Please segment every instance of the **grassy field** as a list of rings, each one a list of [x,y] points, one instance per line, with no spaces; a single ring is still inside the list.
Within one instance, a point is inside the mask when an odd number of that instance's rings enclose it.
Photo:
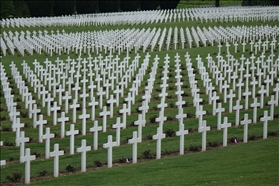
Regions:
[[[258,120],[249,126],[249,143],[243,145],[243,126],[235,127],[235,113],[228,113],[229,102],[221,104],[226,110],[221,117],[227,116],[233,127],[228,129],[228,141],[237,137],[241,143],[234,146],[231,142],[229,147],[221,148],[223,131],[216,130],[217,116],[212,116],[212,105],[208,105],[208,97],[205,92],[200,76],[196,70],[197,85],[201,88],[200,92],[204,102],[204,110],[208,111],[204,119],[212,129],[207,135],[207,142],[216,143],[219,148],[203,152],[193,153],[190,149],[190,145],[201,146],[201,135],[198,131],[197,119],[193,117],[195,113],[191,93],[191,88],[187,85],[189,81],[183,56],[188,52],[191,56],[193,67],[197,70],[195,59],[199,54],[203,59],[205,66],[208,66],[205,58],[209,53],[215,59],[218,51],[216,44],[212,47],[208,46],[190,48],[174,50],[171,43],[171,50],[167,51],[164,46],[161,52],[157,50],[150,54],[150,64],[147,70],[150,73],[153,60],[156,54],[160,57],[160,61],[152,95],[152,100],[149,104],[150,109],[146,116],[147,126],[143,128],[143,143],[138,144],[138,158],[140,162],[136,165],[127,165],[119,162],[119,158],[132,157],[132,146],[127,144],[127,139],[132,138],[132,132],[138,129],[132,124],[137,118],[138,113],[137,109],[141,104],[141,98],[146,81],[149,77],[148,72],[144,77],[144,82],[139,89],[140,94],[136,98],[136,103],[132,107],[132,115],[127,118],[127,129],[121,131],[121,146],[113,149],[113,157],[114,167],[109,169],[105,168],[107,159],[107,150],[102,148],[102,144],[106,142],[108,135],[115,135],[115,131],[110,127],[120,115],[118,111],[123,105],[114,108],[114,117],[108,119],[108,131],[99,133],[99,150],[87,152],[87,164],[88,172],[80,174],[80,154],[69,155],[69,138],[60,139],[60,125],[52,126],[53,116],[46,116],[46,108],[41,107],[41,100],[37,100],[38,105],[42,110],[43,117],[49,122],[45,127],[51,127],[51,132],[56,134],[56,138],[51,140],[51,152],[55,143],[59,143],[61,148],[65,151],[65,155],[60,157],[60,178],[52,178],[53,170],[53,159],[44,160],[44,149],[45,143],[38,143],[38,129],[32,129],[32,119],[22,117],[27,113],[11,74],[9,65],[13,60],[22,74],[21,64],[24,59],[32,67],[34,59],[42,63],[48,58],[53,62],[58,58],[64,60],[69,56],[65,54],[60,56],[56,54],[51,57],[46,54],[21,57],[20,55],[2,57],[1,61],[4,66],[16,100],[20,106],[17,110],[21,113],[21,122],[25,124],[25,136],[32,138],[31,142],[26,144],[26,148],[31,148],[31,152],[37,155],[36,161],[31,162],[31,174],[33,185],[84,185],[210,185],[278,185],[278,154],[278,142],[279,124],[278,116],[268,124],[269,137],[277,133],[277,137],[253,141],[262,138],[263,123]],[[156,133],[157,123],[152,122],[152,118],[157,117],[159,110],[155,107],[161,102],[158,96],[161,92],[160,86],[162,82],[160,78],[163,70],[163,59],[167,53],[170,57],[168,87],[169,96],[165,102],[169,104],[164,113],[168,119],[164,124],[164,131],[168,129],[178,131],[178,123],[174,116],[179,112],[175,104],[177,100],[176,95],[174,57],[178,53],[181,57],[181,67],[183,75],[183,89],[186,94],[182,97],[188,104],[182,109],[188,116],[184,121],[186,129],[192,130],[190,134],[185,136],[185,156],[176,156],[179,149],[179,136],[169,137],[162,140],[162,153],[164,158],[160,160],[146,160],[141,153],[149,149],[153,157],[156,151],[156,141],[148,138]],[[1,150],[1,159],[7,160],[7,166],[1,168],[1,185],[18,184],[23,184],[24,173],[20,183],[9,183],[5,175],[10,175],[14,171],[24,171],[24,164],[19,164],[19,147],[5,145]],[[201,23],[197,21],[142,25],[134,25],[135,28],[164,27],[219,26],[228,26],[243,25],[247,26],[264,25],[278,25],[278,22],[223,23]],[[3,95],[3,90],[1,85],[1,132],[0,141],[12,143],[15,137],[15,133],[11,131],[11,123],[7,115],[8,114]],[[70,32],[93,30],[120,29],[116,26],[105,26],[103,27],[65,27],[27,28],[34,30],[63,30]],[[75,139],[75,148],[80,147],[82,139],[86,139],[89,146],[93,140],[93,134],[87,132],[86,136],[78,135]],[[264,110],[270,110],[266,103],[271,98],[265,97],[265,106],[257,111],[258,118],[263,115]],[[250,119],[254,110],[250,109],[240,111],[241,120],[244,114],[248,112]],[[65,171],[68,163],[77,169],[74,173]],[[230,53],[236,58],[240,58],[242,52],[235,53],[232,47]],[[100,161],[105,165],[101,168],[96,168],[94,161]],[[101,123],[100,111],[99,107],[96,111],[97,120]],[[0,31],[21,31],[19,28],[9,29],[5,28]],[[77,119],[76,129],[81,130],[81,120]],[[71,111],[69,111],[70,122],[67,122],[65,131],[69,130],[69,125],[71,121]],[[93,126],[93,122],[87,121],[87,131]],[[250,51],[247,50],[243,53],[245,57],[250,57]],[[47,175],[40,177],[38,174],[45,170]],[[70,57],[75,59],[79,56],[71,52]],[[223,46],[221,53],[225,57],[226,50]],[[145,54],[140,51],[141,62],[144,58]],[[131,26],[125,25],[120,28],[125,30]],[[275,107],[275,114],[279,114],[279,108]],[[130,56],[132,60],[136,55],[132,52]],[[125,53],[118,56],[123,60]],[[125,89],[125,97],[130,90]],[[217,91],[222,101],[223,95]],[[215,1],[196,1],[207,3]],[[37,94],[33,94],[34,99],[38,98]],[[120,98],[122,104],[125,98]],[[208,149],[213,148],[208,143]],[[28,87],[33,90],[29,82]],[[90,114],[90,107],[86,111]],[[80,57],[89,57],[84,54]],[[244,104],[243,98],[240,104]],[[271,53],[267,50],[266,55]],[[253,102],[250,97],[249,103]],[[77,115],[82,113],[78,110]],[[239,97],[236,95],[234,101]],[[92,54],[94,58],[97,54]],[[128,87],[132,87],[130,82]]]

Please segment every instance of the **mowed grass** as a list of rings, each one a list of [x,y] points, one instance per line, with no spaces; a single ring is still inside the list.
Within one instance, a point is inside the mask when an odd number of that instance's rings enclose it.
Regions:
[[[34,142],[26,144],[26,148],[31,148],[31,152],[36,152],[42,155],[31,163],[31,177],[38,177],[38,171],[46,169],[50,178],[37,182],[32,181],[34,185],[135,185],[208,185],[212,184],[227,185],[278,185],[278,137],[265,140],[260,140],[210,151],[165,158],[161,160],[154,160],[133,165],[117,166],[110,169],[105,168],[80,174],[77,170],[73,175],[62,176],[58,178],[52,178],[53,170],[53,159],[44,160],[44,143],[37,143],[38,137],[38,129],[31,129],[32,120],[28,118],[21,118],[22,122],[30,126],[25,128],[26,136],[33,138]],[[163,51],[151,53],[149,69],[151,68],[153,60],[156,54],[161,58],[159,67],[163,67],[163,60],[166,54],[170,55],[170,74],[174,75],[174,57],[177,52],[181,57],[181,65],[185,67],[184,55],[187,51],[191,55],[193,66],[197,70],[196,58],[198,54],[203,58],[203,62],[207,65],[205,58],[208,54],[215,58],[218,50],[216,42],[214,47],[187,48],[167,51],[163,46]],[[19,164],[19,147],[1,147],[1,159],[8,159],[8,166],[1,168],[1,184],[6,181],[5,176],[16,170],[22,171],[24,176],[24,164]],[[65,60],[67,55],[60,56],[56,54],[52,57],[45,54],[30,56],[8,56],[1,58],[8,75],[10,71],[9,62],[14,61],[21,73],[22,69],[20,64],[24,59],[30,67],[35,59],[42,63],[47,57],[53,64],[57,57]],[[113,149],[113,161],[117,163],[121,156],[131,157],[132,151],[132,146],[126,144],[127,137],[131,137],[133,131],[138,129],[134,126],[121,131],[121,146]],[[203,108],[208,111],[204,119],[212,129],[207,135],[207,142],[215,142],[222,143],[223,130],[216,130],[217,116],[212,116],[212,106],[206,103]],[[243,23],[201,23],[197,21],[175,22],[160,24],[135,25],[136,28],[161,27],[209,26],[219,25],[224,26],[231,26],[242,25]],[[194,133],[185,136],[185,148],[187,149],[190,144],[201,145],[201,134],[197,133],[197,127],[198,119],[188,117],[185,121],[185,129],[192,128]],[[156,134],[157,124],[149,124],[149,117],[158,116],[159,111],[154,109],[160,101],[153,99],[149,105],[150,110],[147,114],[148,126],[143,128],[143,137]],[[71,164],[80,170],[80,154],[71,155],[67,153],[60,157],[60,173],[64,174],[66,165]],[[92,168],[94,160],[99,160],[104,163],[107,161],[107,149],[101,149],[97,151],[91,151],[87,153],[87,166]],[[173,137],[162,140],[162,151],[179,151],[179,137]],[[120,115],[115,114],[113,118],[108,120],[108,132],[99,134],[99,146],[106,142],[108,134],[115,138],[115,130],[111,130],[111,126]],[[153,155],[156,151],[156,140],[146,140],[138,146],[138,157],[142,156],[143,151],[150,149]],[[88,27],[70,27],[64,28],[66,32],[74,31],[116,29],[120,26]],[[138,112],[136,110],[141,104],[140,100],[142,92],[136,98],[136,104],[132,106],[132,116],[127,118],[127,126],[137,119]],[[51,140],[51,152],[55,143],[59,143],[62,150],[69,151],[69,137],[62,139],[58,137]],[[249,135],[261,136],[263,127],[258,118],[258,123],[249,125]],[[228,128],[228,138],[233,137],[243,138],[243,126]],[[93,133],[83,136],[79,135],[75,139],[75,148],[80,147],[82,139],[87,139],[87,145],[92,145]],[[182,97],[190,105],[183,108],[185,113],[194,115],[195,109],[192,104],[192,96]],[[48,121],[47,127],[51,127],[51,131],[60,134],[60,125],[52,126],[52,116],[46,117],[46,107],[42,112]],[[227,110],[221,117],[227,116],[234,127],[235,113],[228,113],[228,102],[221,105]],[[168,128],[178,131],[178,123],[175,119],[164,123],[164,130]],[[1,131],[1,140],[13,141],[15,136],[14,132],[7,132]],[[270,121],[268,127],[269,131],[279,132],[277,117],[274,121]],[[258,22],[244,23],[245,26],[264,25],[278,25],[278,22]],[[165,109],[165,115],[174,118],[178,111],[176,107]],[[158,68],[154,90],[162,83],[160,77],[163,68]],[[174,97],[165,101],[169,104],[177,101],[175,93],[176,87],[167,92]],[[209,99],[204,93],[205,91],[197,71],[198,82],[204,101]],[[22,30],[49,30],[64,29],[61,27],[50,27],[46,28],[25,28]],[[240,117],[242,121],[244,113],[249,113],[249,118],[252,118],[253,111],[250,107],[249,110],[241,110]],[[229,49],[235,58],[239,58],[243,52],[235,53],[233,47]],[[269,110],[269,106],[265,105],[262,109],[258,109],[258,116],[262,115],[265,110]],[[1,126],[11,126],[9,119],[1,122]],[[175,82],[175,78],[171,77],[167,82],[171,87]],[[81,129],[81,121],[77,119],[76,129]],[[189,84],[185,68],[184,84]],[[245,57],[250,57],[249,45],[245,53]],[[153,91],[152,98],[159,95],[160,91]],[[226,47],[222,47],[222,54],[225,58]],[[190,87],[182,89],[190,95]],[[70,111],[70,121],[66,126],[66,132],[71,122],[71,109]],[[77,54],[71,53],[71,58],[77,59]],[[94,124],[90,121],[87,125],[87,130]],[[24,112],[24,103],[18,103]],[[140,53],[142,62],[146,54]],[[1,97],[2,106],[5,107],[4,98]],[[145,86],[143,82],[139,93],[143,90]],[[275,107],[275,113],[279,113],[279,107]],[[144,78],[144,83],[149,76],[148,72]],[[221,101],[224,96],[218,91]],[[125,25],[120,28],[130,28],[131,26]],[[21,31],[20,27],[11,31]],[[134,50],[129,57],[134,58]],[[264,103],[268,101],[271,97],[266,97]],[[9,161],[10,157],[14,157],[15,161]],[[118,108],[114,108],[114,112],[120,109],[122,105]],[[99,126],[102,118],[98,117]],[[121,54],[120,58],[124,58],[125,54]],[[18,94],[18,88],[13,90]],[[7,114],[6,110],[0,114]],[[27,83],[31,91],[30,83]],[[125,98],[128,90],[125,90]],[[244,99],[240,103],[244,105]],[[90,113],[89,107],[86,113]],[[251,97],[248,104],[252,102]],[[86,54],[80,57],[87,57]],[[41,99],[36,101],[41,103]],[[96,112],[98,116],[99,108]],[[77,115],[81,114],[80,110]]]
[[[204,152],[200,152],[196,153],[179,156],[169,157],[158,160],[144,162],[133,165],[126,165],[115,167],[108,169],[104,169],[64,176],[58,178],[40,181],[30,184],[33,185],[106,185],[228,185],[266,185],[279,185],[278,161],[279,153],[279,138],[268,138],[270,139],[254,141],[244,144],[238,144],[224,148],[220,148]]]

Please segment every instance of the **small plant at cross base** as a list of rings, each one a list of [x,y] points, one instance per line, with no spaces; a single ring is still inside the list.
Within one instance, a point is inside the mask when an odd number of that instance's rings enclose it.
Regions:
[[[13,174],[12,175],[8,175],[7,174],[6,179],[12,182],[19,182],[22,177],[22,172],[20,171],[15,171],[11,173]]]
[[[123,155],[120,159],[119,157],[119,163],[126,163],[126,159]]]
[[[217,147],[218,146],[218,142],[214,142],[216,141],[212,142],[208,142],[208,146],[213,147]]]
[[[254,134],[250,135],[249,135],[248,139],[251,140],[256,140],[257,138],[258,137]]]
[[[151,154],[151,150],[145,150],[142,154],[142,158],[147,159],[152,159],[155,157]]]
[[[38,171],[37,174],[39,176],[44,176],[49,172],[45,169]]]
[[[189,149],[191,151],[192,151],[196,152],[200,150],[200,147],[194,144],[195,145],[190,144]]]
[[[166,135],[166,137],[171,137],[176,136],[176,132],[172,129],[169,128],[164,131],[164,132]]]
[[[147,134],[146,137],[147,140],[152,140],[153,139],[152,136],[153,135]]]
[[[269,131],[267,135],[270,136],[279,136],[279,133],[275,131]]]
[[[66,169],[67,172],[74,172],[76,169],[73,165],[69,164],[67,164]]]
[[[102,164],[100,160],[96,160],[95,162],[94,160],[94,165],[97,167],[102,167]]]

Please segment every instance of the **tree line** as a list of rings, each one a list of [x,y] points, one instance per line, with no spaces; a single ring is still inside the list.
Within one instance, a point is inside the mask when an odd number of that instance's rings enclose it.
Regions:
[[[113,12],[130,11],[145,10],[168,9],[172,9],[176,8],[180,0],[98,0],[36,0],[1,0],[1,14],[0,18],[21,17],[32,17],[53,16],[57,16],[77,14],[97,13],[102,12]],[[243,0],[242,5],[278,5],[279,0]],[[218,7],[220,3],[220,0],[215,0],[215,6]]]
[[[145,10],[168,9],[173,9],[177,7],[179,0],[98,0],[65,0],[61,1],[57,0],[46,0],[42,1],[36,0],[1,0],[1,18],[18,17],[32,17],[53,16],[57,16],[77,14],[81,14],[105,12],[135,11],[140,10]]]

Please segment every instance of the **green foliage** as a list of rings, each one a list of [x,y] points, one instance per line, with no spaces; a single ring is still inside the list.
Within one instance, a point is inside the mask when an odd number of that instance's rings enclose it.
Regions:
[[[181,0],[160,0],[159,2],[160,4],[160,8],[163,9],[175,9],[180,1]]]
[[[118,12],[119,10],[119,0],[107,0],[105,1],[98,1],[98,5],[99,11],[103,13],[104,11],[104,13],[107,12]]]
[[[159,6],[160,5],[159,0],[151,0],[153,1],[147,0],[141,0],[140,5],[141,10],[156,10]]]
[[[76,169],[73,165],[69,164],[68,163],[65,169],[67,172],[74,172]]]
[[[22,177],[22,172],[20,171],[13,171],[11,175],[7,175],[6,178],[8,180],[12,182],[19,182]]]
[[[28,7],[25,1],[23,0],[14,0],[15,11],[14,12],[14,17],[28,17],[30,16],[30,12]]]
[[[195,145],[190,144],[189,149],[191,151],[192,151],[196,152],[200,150],[200,147],[194,144]]]
[[[218,142],[214,141],[212,142],[208,142],[208,146],[211,147],[218,147],[219,146]]]
[[[38,171],[37,174],[39,176],[44,176],[49,172],[45,169]]]
[[[68,0],[61,1],[57,1],[55,0],[53,6],[53,12],[55,16],[67,15],[71,15],[71,14],[75,13],[75,1],[70,1],[72,0],[66,1]]]
[[[53,0],[47,1],[31,0],[27,0],[26,2],[30,12],[30,16],[33,17],[48,16],[53,15]]]
[[[1,0],[1,6],[0,10],[1,14],[0,13],[1,17],[0,18],[7,18],[11,16],[13,16],[15,8],[13,1],[14,0]]]
[[[151,150],[145,150],[142,154],[142,158],[145,159],[153,159],[154,157],[155,156],[151,154]]]
[[[135,11],[139,9],[140,7],[140,1],[138,0],[132,0],[134,1],[128,0],[120,0],[120,9],[123,11]]]
[[[76,10],[78,14],[94,13],[96,13],[98,6],[98,1],[86,0],[78,0],[80,1],[76,1]]]
[[[96,160],[95,162],[94,160],[94,165],[97,167],[102,167],[102,162],[100,160]]]

